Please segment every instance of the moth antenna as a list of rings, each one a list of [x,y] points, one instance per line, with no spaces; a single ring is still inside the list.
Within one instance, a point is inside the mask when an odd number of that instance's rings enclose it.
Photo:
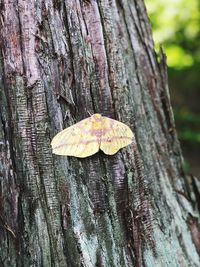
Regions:
[[[90,113],[91,112],[87,110],[87,113],[91,116],[94,114]]]

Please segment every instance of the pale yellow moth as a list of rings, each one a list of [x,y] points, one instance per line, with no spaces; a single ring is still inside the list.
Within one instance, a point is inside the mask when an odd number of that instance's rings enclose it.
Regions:
[[[105,154],[112,155],[116,153],[120,149],[132,143],[134,139],[134,135],[130,128],[126,125],[118,121],[105,117],[100,114],[95,114],[90,117],[83,120],[63,130],[56,135],[51,142],[53,153],[60,155],[73,156],[82,158],[90,156],[96,153],[101,149]]]

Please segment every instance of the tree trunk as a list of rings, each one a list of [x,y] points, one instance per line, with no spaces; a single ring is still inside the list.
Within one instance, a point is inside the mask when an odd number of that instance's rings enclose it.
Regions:
[[[1,55],[0,60],[0,227],[0,266],[85,266],[90,267],[99,266],[200,266],[198,256],[200,232],[197,223],[198,214],[195,200],[199,196],[195,180],[185,176],[182,167],[182,157],[177,137],[168,92],[165,59],[161,51],[159,61],[154,51],[149,23],[143,1],[61,0],[32,1],[20,0],[16,1],[2,0],[0,4]],[[135,133],[136,143],[126,147],[113,156],[108,156],[100,152],[90,157],[82,159],[53,155],[50,144],[52,137],[62,129],[79,121],[95,113],[99,113],[126,123]]]

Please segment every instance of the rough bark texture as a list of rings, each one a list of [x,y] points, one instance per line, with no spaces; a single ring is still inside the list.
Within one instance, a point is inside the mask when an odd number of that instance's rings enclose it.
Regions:
[[[93,1],[69,0],[23,1],[0,0],[0,39],[1,43],[0,74],[0,265],[5,267],[16,266],[142,266],[193,266],[200,266],[197,252],[199,248],[199,229],[197,223],[198,216],[195,200],[199,190],[193,190],[193,183],[184,175],[180,148],[176,135],[174,122],[169,99],[165,66],[165,59],[161,51],[159,60],[154,51],[149,23],[143,1],[103,0]],[[52,155],[50,141],[56,132],[96,112],[117,119],[127,124],[134,130],[137,144],[128,146],[112,157],[100,153],[84,159]]]

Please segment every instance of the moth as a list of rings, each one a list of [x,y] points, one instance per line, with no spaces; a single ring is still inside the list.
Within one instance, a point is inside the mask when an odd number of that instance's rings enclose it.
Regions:
[[[54,154],[60,155],[71,156],[82,158],[90,156],[101,150],[107,155],[111,155],[115,154],[118,150],[132,143],[134,139],[134,135],[130,128],[126,125],[118,121],[101,115],[97,113],[88,118],[84,119],[77,123],[63,130],[56,135],[52,140],[51,144]]]

